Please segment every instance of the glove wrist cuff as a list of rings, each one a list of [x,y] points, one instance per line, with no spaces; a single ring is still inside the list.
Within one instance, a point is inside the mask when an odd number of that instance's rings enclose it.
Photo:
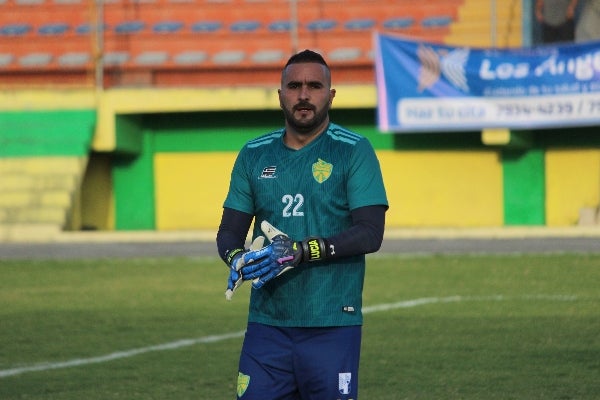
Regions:
[[[242,248],[238,248],[236,249],[230,250],[226,252],[225,256],[226,262],[228,266],[233,267],[233,264],[238,255],[240,255],[247,250]]]
[[[319,237],[310,237],[300,242],[302,250],[302,261],[306,262],[310,262],[321,261],[327,257],[327,247],[324,239]]]

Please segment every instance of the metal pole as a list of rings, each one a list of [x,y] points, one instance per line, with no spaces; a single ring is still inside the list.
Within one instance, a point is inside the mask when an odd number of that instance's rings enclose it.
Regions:
[[[491,18],[490,31],[491,46],[495,48],[497,44],[497,19],[496,4],[496,0],[491,0],[491,5],[490,3],[491,10],[490,16]]]
[[[290,22],[291,24],[290,35],[292,54],[296,54],[298,51],[298,19],[297,0],[290,0]]]
[[[103,71],[104,67],[103,60],[103,30],[104,12],[103,14],[104,6],[104,0],[95,0],[95,21],[93,21],[94,43],[95,41],[94,55],[95,77],[95,85],[97,90],[103,90]]]

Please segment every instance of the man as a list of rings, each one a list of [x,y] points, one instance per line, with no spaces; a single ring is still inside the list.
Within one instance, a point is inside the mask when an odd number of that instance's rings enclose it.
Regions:
[[[536,0],[536,18],[541,23],[542,29],[542,39],[543,43],[570,42],[574,40],[575,30],[575,25],[574,18],[578,0]]]
[[[600,39],[600,0],[585,0],[578,23],[576,24],[575,39],[576,42],[585,42]]]
[[[357,399],[362,317],[362,292],[365,269],[365,254],[377,251],[382,243],[386,212],[388,205],[380,167],[373,148],[367,139],[329,121],[329,110],[336,93],[331,87],[330,69],[323,58],[313,51],[306,50],[290,57],[282,72],[279,99],[285,122],[284,128],[250,141],[243,148],[236,159],[217,237],[218,252],[229,267],[228,296],[245,280],[252,280],[252,286],[247,329],[240,358],[237,391],[238,398],[246,400],[316,400]],[[272,243],[260,249],[260,240],[255,241],[250,250],[244,249],[245,239],[254,217],[253,238],[266,236]]]

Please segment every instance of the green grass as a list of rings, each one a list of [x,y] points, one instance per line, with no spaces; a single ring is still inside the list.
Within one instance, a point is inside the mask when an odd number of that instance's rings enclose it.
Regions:
[[[365,314],[361,368],[360,398],[364,400],[397,399],[597,399],[600,392],[600,255],[554,255],[488,256],[369,256],[364,298],[364,306],[388,305]],[[132,399],[217,400],[234,398],[238,357],[242,336],[170,349],[150,351],[149,346],[243,331],[245,324],[249,285],[243,286],[230,303],[223,298],[226,270],[217,258],[187,259],[159,259],[60,261],[3,261],[0,265],[0,399],[84,399],[89,400]],[[88,364],[91,358],[134,349],[146,349],[139,354]],[[84,365],[47,369],[51,364],[80,359]],[[43,365],[39,369],[2,377],[6,371]]]

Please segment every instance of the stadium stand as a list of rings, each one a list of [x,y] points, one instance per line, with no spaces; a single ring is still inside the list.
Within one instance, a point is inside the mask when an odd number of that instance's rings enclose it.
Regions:
[[[194,84],[230,83],[231,71],[223,71],[224,66],[244,71],[254,68],[277,68],[293,51],[308,47],[327,52],[335,68],[345,68],[363,71],[356,75],[359,82],[373,81],[373,31],[388,32],[415,39],[454,44],[483,44],[490,36],[490,9],[477,0],[433,0],[425,2],[414,2],[406,0],[298,0],[298,16],[297,37],[292,37],[293,27],[290,18],[290,1],[283,0],[105,0],[103,7],[103,19],[100,30],[103,47],[102,58],[97,57],[94,38],[96,34],[93,3],[86,0],[2,0],[0,4],[0,85],[36,83],[39,73],[46,74],[47,83],[66,83],[76,81],[78,76],[82,84],[87,84],[96,60],[103,60],[107,85],[128,85],[129,74],[150,76],[145,83],[153,85],[172,84],[161,79],[168,73],[181,72],[188,78],[195,74],[199,77],[189,81]],[[516,26],[515,9],[498,4],[500,45],[514,45],[521,30]],[[64,69],[70,73],[62,77]]]

